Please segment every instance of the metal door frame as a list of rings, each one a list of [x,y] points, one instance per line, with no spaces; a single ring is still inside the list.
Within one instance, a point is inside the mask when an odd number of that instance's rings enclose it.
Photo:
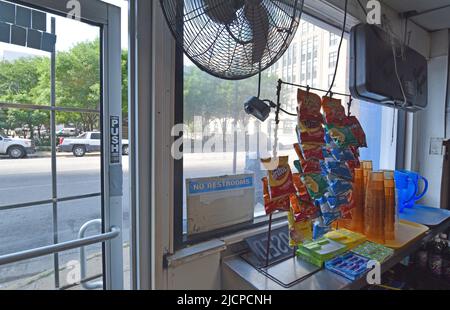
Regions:
[[[90,237],[19,252],[0,256],[0,265],[55,253],[84,246],[90,244],[103,243],[103,280],[104,289],[123,290],[123,261],[122,220],[123,215],[122,204],[122,156],[119,156],[119,162],[113,162],[110,149],[111,143],[111,134],[110,121],[111,117],[118,117],[120,127],[122,123],[121,94],[121,12],[119,7],[97,0],[79,0],[81,13],[80,21],[98,26],[102,29],[100,34],[101,46],[101,68],[102,104],[100,108],[102,140],[101,176],[102,196],[102,234]],[[61,16],[67,16],[70,10],[66,7],[68,1],[40,0],[7,0],[12,2]],[[119,150],[122,150],[122,130],[119,130]],[[59,108],[48,108],[55,111]],[[23,204],[16,207],[21,207],[28,204]]]

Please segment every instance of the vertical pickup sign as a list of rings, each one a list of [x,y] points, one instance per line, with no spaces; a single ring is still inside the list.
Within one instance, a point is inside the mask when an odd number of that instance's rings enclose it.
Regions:
[[[120,158],[121,154],[120,149],[120,120],[118,116],[111,116],[110,119],[110,164],[116,164],[120,163]]]

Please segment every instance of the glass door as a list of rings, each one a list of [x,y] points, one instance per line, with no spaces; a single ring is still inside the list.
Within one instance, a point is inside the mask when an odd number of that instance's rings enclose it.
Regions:
[[[120,21],[120,8],[96,0],[57,1],[53,4],[43,0],[23,1],[18,4],[12,1],[0,0],[0,289],[123,289],[122,158],[128,154],[128,142],[122,139],[122,117]]]

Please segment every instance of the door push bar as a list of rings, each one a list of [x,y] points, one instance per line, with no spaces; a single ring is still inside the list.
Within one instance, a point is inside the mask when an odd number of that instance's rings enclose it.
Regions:
[[[87,269],[87,262],[85,254],[85,246],[81,246],[83,247],[80,247],[80,277],[81,281],[80,281],[83,288],[90,290],[103,288],[103,282],[102,280],[94,282],[85,282],[82,280],[86,279]],[[79,231],[78,236],[79,240],[85,238],[85,234],[87,229],[92,226],[96,226],[101,227],[102,221],[101,219],[94,219],[83,224]]]
[[[120,229],[113,226],[110,231],[105,233],[69,241],[28,250],[18,252],[0,256],[0,266],[3,265],[17,262],[43,256],[65,251],[107,241],[116,238],[120,233]]]

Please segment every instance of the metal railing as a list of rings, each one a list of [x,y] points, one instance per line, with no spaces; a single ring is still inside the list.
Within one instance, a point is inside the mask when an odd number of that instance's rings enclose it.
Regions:
[[[3,265],[13,263],[20,261],[31,259],[43,256],[57,253],[90,245],[98,243],[102,243],[106,241],[111,240],[117,237],[120,233],[120,229],[116,227],[112,227],[110,231],[105,233],[92,236],[55,244],[37,248],[18,252],[0,256],[0,266]]]
[[[81,281],[80,282],[83,288],[90,290],[96,289],[103,288],[103,281],[101,280],[94,282],[82,281],[87,278],[86,273],[87,275],[87,263],[85,253],[85,248],[83,245],[80,249],[80,277]],[[79,240],[85,238],[85,234],[88,228],[92,226],[97,226],[101,227],[102,223],[102,219],[94,219],[83,224],[79,231],[78,236]]]

